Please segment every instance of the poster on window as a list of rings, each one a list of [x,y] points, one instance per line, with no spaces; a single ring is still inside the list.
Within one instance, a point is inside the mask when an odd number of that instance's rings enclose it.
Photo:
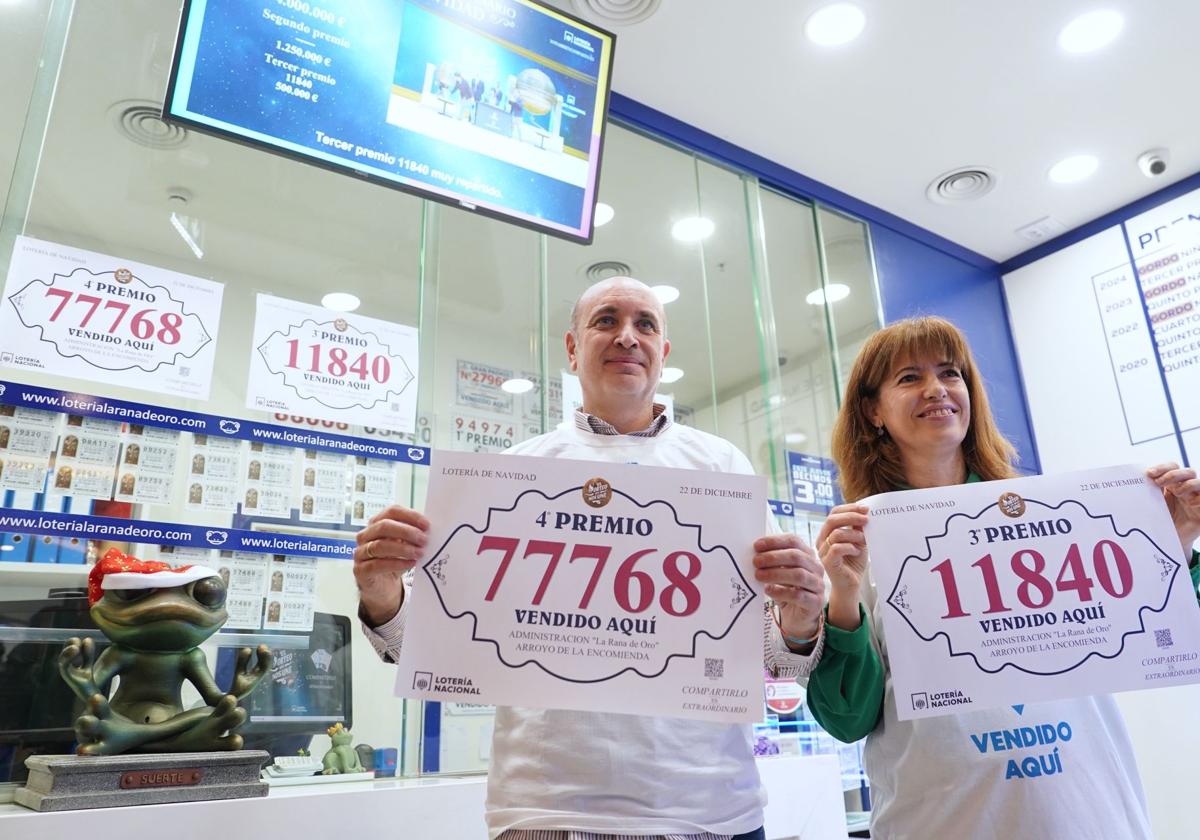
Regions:
[[[246,403],[252,409],[384,428],[411,434],[415,428],[416,385],[418,345],[416,328],[351,313],[342,313],[265,294],[258,294]]]
[[[0,366],[20,371],[66,376],[196,399],[209,398],[223,290],[220,283],[108,255],[20,236],[15,244],[0,309]]]

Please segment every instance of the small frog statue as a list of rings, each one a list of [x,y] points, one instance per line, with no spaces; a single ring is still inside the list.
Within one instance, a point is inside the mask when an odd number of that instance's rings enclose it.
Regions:
[[[333,745],[325,754],[322,761],[323,766],[322,775],[365,772],[356,752],[352,745],[353,736],[349,730],[345,729],[343,723],[339,722],[326,730],[331,739]]]
[[[79,755],[112,755],[130,752],[168,752],[240,750],[244,740],[234,732],[245,722],[246,712],[238,706],[269,670],[272,656],[265,645],[258,646],[255,667],[250,669],[251,648],[243,648],[238,654],[234,677],[228,693],[220,691],[199,646],[226,622],[226,585],[217,571],[199,565],[171,568],[167,563],[139,560],[112,548],[90,572],[88,593],[92,619],[112,643],[97,657],[92,639],[69,639],[59,658],[59,673],[88,708],[75,722]],[[184,711],[181,690],[186,680],[197,690],[206,705]],[[111,684],[118,675],[121,679],[114,695],[109,699]]]

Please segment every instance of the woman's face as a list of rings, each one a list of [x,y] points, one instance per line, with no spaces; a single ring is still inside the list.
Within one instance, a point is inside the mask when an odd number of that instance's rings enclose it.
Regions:
[[[970,401],[968,391],[959,367],[953,363],[933,357],[898,360],[881,385],[878,400],[871,409],[869,420],[877,427],[881,424],[898,446],[905,461],[951,456],[965,438],[970,421]]]

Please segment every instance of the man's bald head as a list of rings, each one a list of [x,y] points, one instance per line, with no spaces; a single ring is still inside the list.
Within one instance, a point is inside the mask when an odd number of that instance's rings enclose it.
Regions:
[[[570,322],[570,331],[574,334],[578,334],[580,315],[584,313],[593,302],[607,292],[614,289],[636,289],[645,292],[652,301],[661,326],[662,334],[666,336],[667,328],[664,308],[650,286],[641,281],[631,277],[619,276],[599,281],[586,289],[576,301],[571,311]]]

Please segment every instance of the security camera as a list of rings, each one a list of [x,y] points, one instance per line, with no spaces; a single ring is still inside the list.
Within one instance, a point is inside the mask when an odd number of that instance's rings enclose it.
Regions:
[[[1149,150],[1141,154],[1137,160],[1138,166],[1143,175],[1149,178],[1154,178],[1162,175],[1166,171],[1169,161],[1170,154],[1168,150],[1163,148]]]

